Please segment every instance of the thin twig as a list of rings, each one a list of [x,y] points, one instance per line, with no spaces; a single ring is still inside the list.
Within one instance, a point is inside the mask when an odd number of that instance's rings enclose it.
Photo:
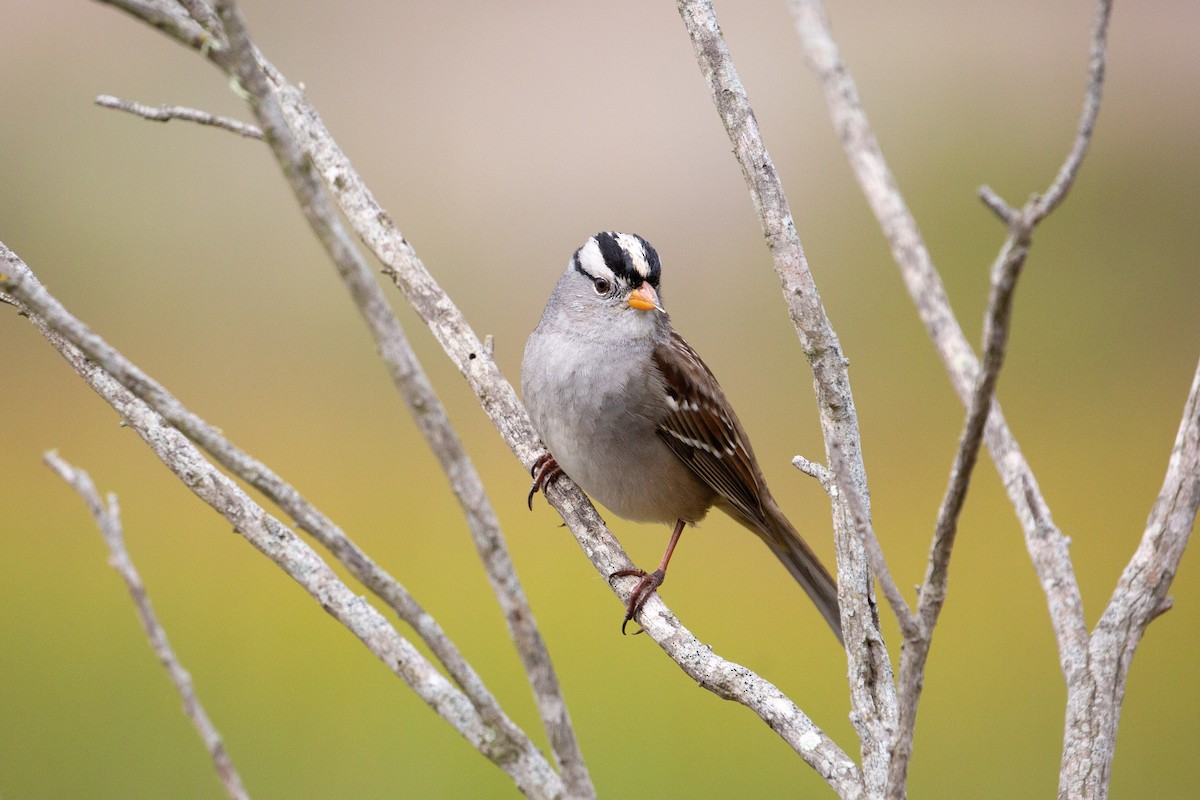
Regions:
[[[1107,34],[1112,8],[1112,0],[1100,0],[1095,9],[1090,39],[1088,82],[1081,114],[1072,148],[1060,168],[1051,186],[1031,203],[1031,227],[1039,222],[1061,204],[1075,181],[1089,146],[1101,105],[1106,67],[1107,45]]]
[[[846,478],[848,470],[840,445],[836,443],[831,449],[831,472],[853,522],[858,536],[864,543],[874,573],[880,584],[881,589],[899,623],[903,637],[908,640],[917,636],[917,620],[892,577],[866,508],[866,504],[853,483]]]
[[[906,633],[898,681],[900,712],[889,768],[888,796],[895,799],[905,796],[919,701],[924,683],[924,675],[935,626],[947,595],[949,566],[960,516],[982,444],[985,427],[995,396],[995,390],[1009,337],[1012,305],[1016,285],[1028,251],[1028,242],[1010,238],[993,269],[992,286],[984,324],[983,366],[976,381],[932,539],[925,578],[919,591],[915,626]]]
[[[1113,626],[1097,627],[1098,639],[1087,635],[1078,588],[1068,553],[1061,547],[1034,553],[1034,563],[1042,580],[1056,631],[1071,630],[1073,637],[1059,636],[1060,661],[1067,687],[1067,706],[1059,797],[1105,797],[1107,792],[1127,668],[1146,625],[1152,618],[1171,581],[1156,583],[1143,599],[1149,603],[1139,626],[1132,625],[1128,615],[1113,614],[1120,620],[1121,637],[1104,636]],[[1099,0],[1094,15],[1090,38],[1089,81],[1073,144],[1048,191],[1030,199],[1019,212],[1008,214],[1009,235],[1004,246],[1023,262],[1035,226],[1062,203],[1076,178],[1090,142],[1101,103],[1105,74],[1107,31],[1112,8],[1112,0]],[[1129,607],[1122,597],[1120,583],[1108,609]],[[989,190],[981,192],[985,204],[996,209],[996,195]],[[1179,434],[1183,436],[1189,420],[1186,415]],[[1034,552],[1034,542],[1027,533],[1030,551]],[[1191,506],[1191,519],[1195,516],[1195,505]],[[1166,571],[1173,577],[1173,566]],[[1128,566],[1122,580],[1130,574]]]
[[[282,508],[294,509],[324,535],[341,534],[335,541],[340,554],[358,550],[337,528],[272,472],[231,445],[183,407],[161,387],[70,314],[51,296],[17,255],[0,242],[0,289],[12,295],[6,300],[18,306],[104,399],[114,406],[186,485],[233,523],[237,530],[305,587],[335,617],[354,633],[474,746],[512,776],[525,791],[553,796],[562,783],[521,729],[506,716],[465,661],[432,620],[399,585],[365,556],[342,559],[365,584],[384,587],[382,595],[430,643],[450,672],[470,687],[470,695],[458,691],[368,604],[353,594],[306,544],[250,500],[239,487],[210,465],[176,427],[136,395],[152,396],[195,430],[207,431],[206,440],[240,463],[245,473],[281,496],[276,500]],[[338,607],[325,605],[332,594]],[[141,428],[129,415],[139,413]]]
[[[1101,106],[1106,66],[1107,33],[1112,7],[1112,0],[1100,0],[1095,10],[1090,38],[1088,84],[1072,147],[1061,165],[1051,186],[1044,192],[1031,198],[1025,205],[1022,213],[1015,212],[988,186],[980,188],[980,198],[1007,223],[1018,239],[1030,237],[1035,226],[1062,203],[1076,179],[1089,146]]]
[[[206,747],[226,794],[234,800],[249,800],[242,781],[227,752],[221,737],[205,711],[196,693],[192,678],[177,657],[153,608],[144,584],[125,547],[117,495],[111,493],[102,501],[88,473],[65,462],[56,452],[45,453],[44,462],[80,495],[92,516],[110,553],[109,563],[124,580],[152,650],[163,666],[182,700],[184,711]]]
[[[780,279],[789,314],[814,375],[818,407],[827,454],[832,467],[834,448],[840,448],[844,473],[839,479],[853,483],[856,496],[863,500],[863,519],[869,519],[869,494],[857,420],[845,356],[824,308],[807,263],[779,177],[763,141],[749,99],[726,45],[710,0],[677,0],[678,10],[692,41],[694,53],[740,165]],[[833,518],[838,557],[839,596],[850,675],[852,719],[861,740],[866,793],[873,796],[881,787],[886,771],[887,748],[896,715],[892,666],[882,639],[869,568],[863,545],[842,504],[833,503]]]
[[[372,334],[395,382],[444,470],[465,513],[476,545],[528,674],[554,754],[570,797],[587,798],[596,796],[553,665],[520,584],[497,519],[473,463],[459,439],[372,272],[342,224],[310,160],[290,130],[234,2],[218,2],[217,9],[230,44],[219,60],[251,96],[251,105],[309,223],[321,241]]]
[[[174,119],[183,120],[224,129],[244,137],[261,140],[264,136],[257,127],[241,121],[178,105],[162,105],[153,107],[107,95],[100,95],[95,100],[96,105],[128,112],[148,120],[165,122]]]
[[[931,634],[945,599],[948,578],[948,567],[960,517],[978,455],[982,445],[985,426],[992,404],[1009,337],[1012,305],[1016,285],[1028,251],[1028,243],[1012,240],[1007,242],[993,270],[992,287],[987,309],[984,330],[983,367],[979,374],[972,395],[949,480],[940,509],[932,540],[927,572],[920,594],[918,610],[923,636],[927,638]]]
[[[795,455],[792,460],[792,465],[805,474],[817,480],[828,494],[836,484],[836,480],[833,474],[825,465],[811,461],[801,455]]]

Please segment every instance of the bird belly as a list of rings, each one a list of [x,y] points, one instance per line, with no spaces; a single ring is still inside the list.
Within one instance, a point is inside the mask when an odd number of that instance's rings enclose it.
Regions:
[[[552,446],[551,451],[566,474],[578,483],[591,497],[622,518],[634,521],[672,523],[679,519],[694,523],[702,519],[713,503],[714,492],[702,482],[663,444],[654,431],[650,430],[636,442],[614,447],[610,443],[598,442],[577,451],[568,448],[561,457]]]
[[[561,469],[591,497],[622,518],[637,521],[673,523],[679,518],[692,523],[704,518],[716,495],[670,450],[657,433],[657,420],[651,419],[630,401],[631,397],[646,397],[648,392],[664,392],[657,373],[631,371],[590,347],[586,354],[565,351],[561,344],[551,358],[542,361],[552,367],[533,377],[523,374],[524,394],[533,422]],[[558,407],[550,408],[544,400],[557,397]],[[597,379],[596,370],[606,370],[603,380]]]

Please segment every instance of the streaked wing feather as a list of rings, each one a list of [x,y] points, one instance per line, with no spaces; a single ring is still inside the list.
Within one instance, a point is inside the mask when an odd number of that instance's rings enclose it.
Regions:
[[[709,368],[682,338],[672,330],[670,342],[660,346],[653,357],[669,388],[668,413],[658,427],[660,437],[695,474],[749,519],[765,529],[767,522],[760,502],[761,490],[747,439]]]

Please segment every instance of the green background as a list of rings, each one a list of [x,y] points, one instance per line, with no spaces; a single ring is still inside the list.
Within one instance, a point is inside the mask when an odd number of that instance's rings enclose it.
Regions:
[[[517,721],[543,742],[528,691],[454,501],[375,356],[370,342],[262,144],[185,123],[154,124],[91,105],[98,93],[249,117],[217,71],[147,27],[101,4],[0,2],[0,236],[72,310],[208,420],[293,482],[409,587],[458,642]],[[752,208],[673,3],[347,3],[262,1],[244,4],[257,44],[294,81],[301,81],[345,151],[478,332],[495,334],[497,361],[515,382],[523,343],[569,254],[595,229],[636,230],[656,245],[664,261],[664,298],[676,324],[719,375],[752,437],[776,496],[828,564],[832,559],[827,506],[817,484],[788,466],[791,455],[822,456],[808,370],[790,328]],[[0,307],[0,796],[6,799],[220,797],[214,774],[143,634],[83,505],[39,460],[52,447],[120,496],[129,545],[171,639],[255,797],[513,797],[512,787],[304,594],[175,480],[21,317]],[[1090,625],[1094,624],[1137,541],[1159,486],[1200,347],[1200,60],[1195,2],[1120,3],[1112,20],[1109,80],[1094,144],[1069,202],[1039,229],[1017,300],[1011,352],[999,389],[1006,415],[1071,546]],[[1049,184],[1071,140],[1082,99],[1092,4],[1077,2],[833,4],[831,19],[879,137],[969,336],[977,340],[990,266],[1004,233],[974,194],[986,182],[1015,204]],[[917,583],[963,416],[842,155],[783,2],[725,2],[717,10],[780,174],[827,308],[851,359],[877,527],[901,587]],[[606,798],[830,796],[820,779],[752,714],[696,688],[648,639],[619,636],[620,606],[545,505],[524,509],[527,478],[421,325],[390,288],[416,347],[481,470],[554,657],[597,788]],[[984,458],[967,504],[919,719],[911,781],[912,797],[1047,797],[1055,794],[1065,696],[1043,598],[992,463]],[[766,550],[728,520],[714,517],[684,539],[663,596],[700,639],[776,683],[853,755],[843,656],[804,597]],[[1196,797],[1193,757],[1200,742],[1200,584],[1189,552],[1174,583],[1175,609],[1151,625],[1131,670],[1112,780],[1114,798]],[[609,520],[638,563],[654,563],[669,531]]]

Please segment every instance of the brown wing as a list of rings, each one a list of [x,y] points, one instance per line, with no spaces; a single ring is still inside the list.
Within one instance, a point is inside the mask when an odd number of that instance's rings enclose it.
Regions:
[[[673,330],[669,342],[656,348],[654,359],[666,382],[669,411],[658,427],[659,436],[692,471],[746,517],[764,530],[769,528],[761,502],[764,491],[748,440],[715,378],[700,356]]]

